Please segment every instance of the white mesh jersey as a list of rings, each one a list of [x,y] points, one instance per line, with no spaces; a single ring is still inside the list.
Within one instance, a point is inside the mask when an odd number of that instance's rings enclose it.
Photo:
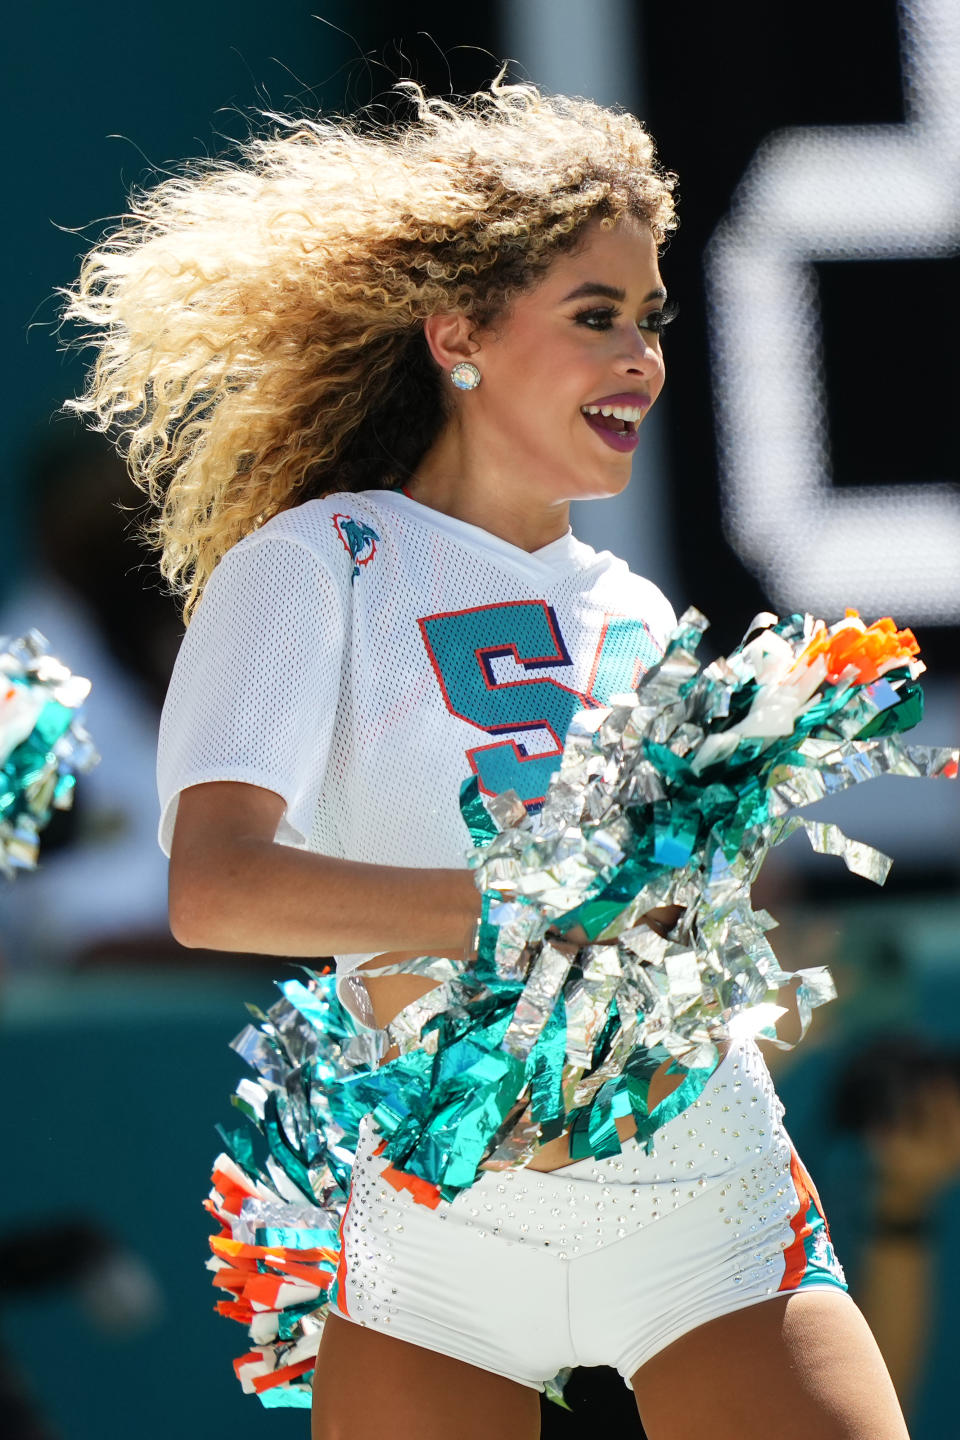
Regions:
[[[185,635],[161,719],[158,770],[161,846],[168,855],[180,790],[203,782],[240,781],[270,789],[286,802],[277,841],[331,856],[391,865],[450,868],[464,865],[469,838],[458,808],[461,783],[475,773],[486,794],[515,789],[533,814],[540,806],[573,713],[629,689],[660,655],[675,615],[662,593],[608,552],[598,553],[569,534],[532,553],[390,490],[335,494],[283,512],[236,545],[216,567]],[[370,956],[337,956],[342,977]]]

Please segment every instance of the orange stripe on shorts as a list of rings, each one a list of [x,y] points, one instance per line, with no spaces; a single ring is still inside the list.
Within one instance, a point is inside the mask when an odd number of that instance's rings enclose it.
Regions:
[[[337,1308],[349,1318],[349,1312],[346,1299],[346,1290],[347,1268],[344,1238],[344,1233],[346,1218],[352,1200],[353,1184],[352,1178],[340,1225],[339,1234],[340,1251],[336,1275],[337,1288],[336,1297]]]
[[[435,1210],[440,1205],[442,1197],[438,1186],[415,1175],[400,1170],[388,1164],[381,1172],[381,1179],[398,1191],[409,1191],[417,1203],[425,1205]],[[383,1140],[373,1153],[376,1158],[382,1155],[386,1148],[387,1141]]]
[[[807,1222],[807,1214],[812,1200],[823,1215],[815,1188],[795,1149],[791,1146],[791,1175],[800,1204],[790,1222],[794,1235],[794,1240],[784,1253],[784,1274],[777,1291],[791,1291],[798,1287],[803,1277],[807,1264],[807,1258],[804,1242],[812,1232],[812,1228]]]

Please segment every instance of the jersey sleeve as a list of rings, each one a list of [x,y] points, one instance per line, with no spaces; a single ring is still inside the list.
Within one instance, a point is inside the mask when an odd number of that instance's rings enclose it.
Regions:
[[[624,595],[624,605],[626,610],[641,620],[653,643],[657,661],[662,657],[671,633],[676,627],[677,619],[673,606],[660,589],[651,581],[630,572],[628,578],[629,591]]]
[[[647,581],[648,590],[646,604],[649,628],[659,647],[662,655],[670,635],[678,623],[675,611],[671,603],[659,588]]]
[[[212,574],[182,642],[161,716],[157,772],[161,814],[159,837],[161,848],[169,855],[180,792],[189,786],[216,781],[246,782],[278,793],[286,808],[275,838],[284,843],[303,846],[308,839],[321,787],[336,714],[345,641],[347,598],[320,559],[302,542],[282,536],[254,536],[229,551]]]

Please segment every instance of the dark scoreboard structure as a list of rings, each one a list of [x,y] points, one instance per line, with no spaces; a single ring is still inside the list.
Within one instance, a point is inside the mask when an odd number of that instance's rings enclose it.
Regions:
[[[676,551],[689,581],[701,574],[708,614],[738,618],[761,596],[776,610],[804,608],[835,616],[845,603],[911,618],[936,669],[955,668],[960,619],[960,472],[956,397],[960,383],[960,352],[952,333],[960,299],[960,11],[948,0],[838,4],[821,13],[817,24],[750,0],[725,10],[672,6],[644,6],[650,123],[668,163],[680,172],[683,225],[667,260],[671,286],[690,302],[670,360],[669,431],[673,476],[687,500],[673,509]]]

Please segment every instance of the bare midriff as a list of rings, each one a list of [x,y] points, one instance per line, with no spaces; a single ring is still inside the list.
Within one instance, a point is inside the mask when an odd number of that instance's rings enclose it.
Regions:
[[[378,1028],[384,1028],[406,1007],[436,987],[437,982],[415,975],[400,975],[370,978],[366,983],[375,1020]],[[527,1167],[540,1171],[551,1171],[572,1163],[567,1136],[562,1136],[541,1146]],[[683,1075],[666,1075],[670,1064],[668,1059],[655,1073],[651,1080],[647,1103],[650,1111],[683,1083]],[[406,963],[420,957],[418,952],[388,952],[366,962],[360,969],[372,969]],[[625,1140],[635,1133],[635,1123],[629,1116],[615,1120],[620,1139]],[[398,1053],[394,1047],[384,1058],[391,1059]]]

